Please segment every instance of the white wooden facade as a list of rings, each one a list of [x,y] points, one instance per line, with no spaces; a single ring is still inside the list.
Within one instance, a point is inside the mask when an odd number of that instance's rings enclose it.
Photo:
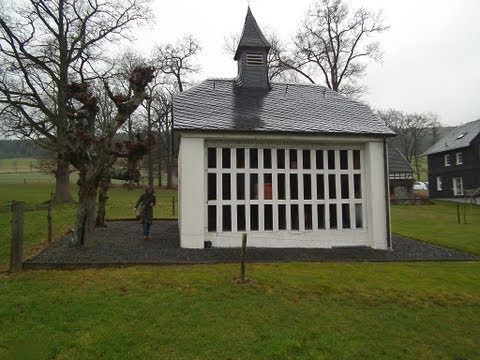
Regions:
[[[214,247],[236,247],[241,245],[241,233],[248,233],[248,246],[263,247],[306,247],[325,248],[351,246],[365,246],[381,249],[387,249],[388,230],[386,218],[385,181],[383,142],[380,138],[333,136],[300,136],[217,134],[197,132],[193,133],[181,133],[179,160],[179,222],[181,246],[185,248],[204,248],[204,241],[211,241]]]

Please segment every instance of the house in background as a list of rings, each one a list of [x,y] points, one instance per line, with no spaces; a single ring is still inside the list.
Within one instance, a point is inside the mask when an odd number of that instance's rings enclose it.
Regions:
[[[179,226],[181,246],[185,248],[202,248],[207,240],[217,247],[240,247],[242,233],[247,233],[249,247],[320,247],[367,246],[380,249],[390,248],[390,230],[386,138],[395,135],[366,105],[349,99],[323,86],[298,84],[270,83],[268,78],[267,55],[271,47],[261,32],[249,8],[243,31],[234,59],[238,64],[238,76],[233,79],[209,79],[190,89],[175,96],[173,104],[174,128],[180,137],[179,164]]]
[[[480,188],[480,119],[475,121],[459,126],[452,130],[444,137],[424,152],[428,159],[428,165],[430,196],[432,198],[450,198],[463,197],[467,189],[472,190]]]
[[[413,198],[413,189],[414,179],[413,175],[414,171],[410,164],[400,152],[397,148],[389,143],[388,146],[388,157],[389,179],[390,196],[395,199],[404,200]]]

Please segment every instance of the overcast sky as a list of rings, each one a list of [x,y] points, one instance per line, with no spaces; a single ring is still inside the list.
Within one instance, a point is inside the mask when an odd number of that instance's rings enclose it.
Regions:
[[[379,37],[384,53],[382,63],[373,63],[368,66],[366,77],[363,81],[370,91],[363,98],[371,107],[380,109],[393,108],[410,112],[433,112],[438,114],[443,125],[458,125],[480,118],[480,27],[479,22],[480,0],[414,0],[392,1],[370,0],[344,0],[352,10],[362,6],[370,10],[382,10],[386,24],[390,25],[390,29]],[[187,34],[192,34],[198,39],[203,50],[199,57],[202,70],[199,79],[218,77],[232,78],[236,76],[236,64],[230,55],[225,53],[224,40],[232,34],[239,34],[243,27],[248,4],[247,0],[179,0],[173,1],[153,0],[153,9],[156,19],[154,24],[140,31],[134,46],[146,50],[154,43],[171,42]],[[261,29],[275,32],[284,43],[289,42],[311,5],[313,0],[249,0],[251,10]]]

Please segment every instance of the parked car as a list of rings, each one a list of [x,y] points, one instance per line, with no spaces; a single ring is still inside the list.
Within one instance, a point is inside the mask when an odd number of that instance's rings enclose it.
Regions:
[[[413,189],[416,190],[428,190],[428,184],[423,182],[417,181],[416,181],[413,186]]]

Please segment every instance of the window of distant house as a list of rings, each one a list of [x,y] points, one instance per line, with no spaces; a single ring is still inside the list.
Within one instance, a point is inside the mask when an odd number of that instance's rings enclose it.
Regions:
[[[246,56],[246,61],[247,65],[262,65],[263,63],[263,55],[260,53],[247,53]]]
[[[463,185],[463,178],[459,177],[455,178],[453,178],[453,195],[456,196],[460,196],[464,194]]]
[[[457,154],[456,152],[456,165],[464,164],[463,163],[463,159],[462,152],[458,152]]]
[[[444,165],[447,166],[451,166],[451,159],[450,154],[446,154],[444,158]]]
[[[436,177],[437,189],[437,191],[441,191],[442,189],[442,182],[441,177]]]

